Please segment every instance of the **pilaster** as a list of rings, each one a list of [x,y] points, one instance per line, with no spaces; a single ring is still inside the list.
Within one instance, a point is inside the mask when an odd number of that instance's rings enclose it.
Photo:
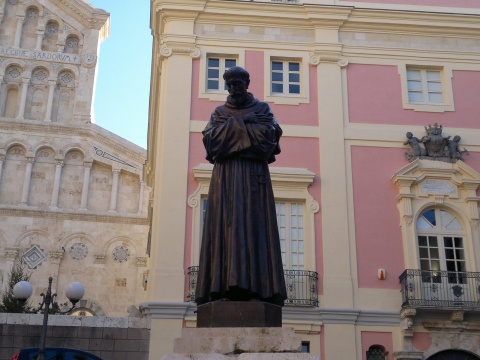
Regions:
[[[186,217],[187,189],[188,169],[188,154],[189,150],[192,71],[192,58],[200,57],[200,52],[195,46],[194,23],[198,13],[194,11],[181,11],[167,10],[161,14],[164,27],[161,39],[159,34],[155,32],[154,62],[160,67],[161,77],[153,75],[151,113],[150,120],[156,130],[153,136],[156,147],[154,151],[155,191],[152,216],[151,259],[148,289],[148,299],[163,302],[185,301],[184,287],[185,281],[184,260]],[[158,31],[160,27],[153,29]],[[175,149],[173,155],[171,149]]]
[[[81,200],[80,209],[86,211],[87,209],[87,204],[89,189],[90,177],[91,169],[93,164],[93,160],[92,159],[88,159],[84,161],[84,176],[82,192]]]
[[[30,157],[26,157],[26,167],[23,186],[22,193],[21,201],[21,205],[28,205],[28,198],[30,186],[31,179],[31,175],[34,161],[34,157]]]

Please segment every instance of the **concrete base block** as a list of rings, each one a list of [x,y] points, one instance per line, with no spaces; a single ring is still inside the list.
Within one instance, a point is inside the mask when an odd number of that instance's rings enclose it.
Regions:
[[[245,353],[238,355],[230,355],[230,356],[218,354],[168,354],[163,356],[160,360],[315,360],[315,357],[313,355],[304,353]]]
[[[175,339],[174,346],[174,352],[177,354],[196,354],[201,353],[229,355],[247,353],[281,353],[285,352],[294,353],[299,353],[301,349],[301,339],[295,336],[293,328],[187,328],[182,329],[182,337]]]

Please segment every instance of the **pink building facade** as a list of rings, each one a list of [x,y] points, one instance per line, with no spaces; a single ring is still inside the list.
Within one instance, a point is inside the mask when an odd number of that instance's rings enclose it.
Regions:
[[[284,326],[292,326],[303,341],[304,349],[324,360],[351,359],[480,359],[480,237],[478,208],[480,179],[480,101],[480,5],[475,1],[392,0],[388,1],[290,0],[275,1],[177,0],[153,0],[151,24],[154,37],[148,156],[145,179],[155,192],[151,202],[151,265],[148,285],[149,301],[143,304],[143,311],[151,318],[152,330],[151,354],[169,353],[182,328],[196,326],[195,305],[189,296],[194,290],[201,238],[202,218],[212,167],[206,162],[201,133],[214,108],[226,100],[221,73],[235,64],[246,68],[252,76],[250,90],[258,99],[269,103],[284,132],[281,142],[282,152],[270,167],[277,208],[289,297],[283,312]]]

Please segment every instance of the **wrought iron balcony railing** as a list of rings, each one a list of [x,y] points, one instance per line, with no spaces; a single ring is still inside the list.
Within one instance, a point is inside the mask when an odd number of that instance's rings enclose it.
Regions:
[[[302,306],[318,306],[318,290],[317,285],[318,275],[316,272],[301,270],[284,270],[288,298],[285,302],[285,305]],[[198,271],[199,267],[197,266],[188,267],[189,285],[189,292],[187,297],[187,301],[194,302]]]
[[[476,308],[480,310],[480,273],[476,272],[427,271],[427,270],[406,269],[400,278],[402,297],[402,307],[419,308],[469,309]]]

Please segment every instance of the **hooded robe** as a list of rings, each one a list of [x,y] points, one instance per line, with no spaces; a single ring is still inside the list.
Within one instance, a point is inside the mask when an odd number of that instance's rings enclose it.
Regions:
[[[214,164],[208,196],[203,232],[195,300],[198,305],[208,302],[226,298],[230,300],[241,301],[256,299],[276,304],[282,306],[287,297],[286,292],[276,215],[275,202],[267,163],[275,162],[275,155],[280,153],[279,142],[282,131],[267,104],[256,99],[249,92],[249,99],[246,104],[236,107],[229,96],[225,105],[217,107],[203,132],[203,140],[207,153],[207,160]]]

